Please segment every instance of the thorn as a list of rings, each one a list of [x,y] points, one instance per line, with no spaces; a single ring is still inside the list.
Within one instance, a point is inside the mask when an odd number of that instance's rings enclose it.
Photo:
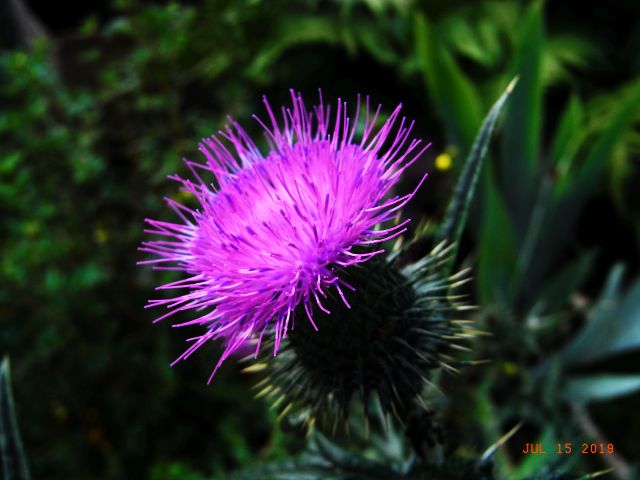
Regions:
[[[255,398],[261,398],[267,396],[274,390],[272,386],[268,385],[260,391],[255,395]]]
[[[614,471],[614,468],[609,468],[604,470],[603,470],[589,474],[587,478],[595,478],[600,476],[605,475]]]
[[[289,411],[293,408],[293,404],[292,403],[288,403],[286,407],[277,415],[277,419],[278,421],[282,421]]]
[[[466,364],[474,366],[493,363],[491,359],[481,359],[479,360],[472,360],[465,362]]]
[[[505,434],[497,441],[485,451],[481,457],[480,462],[486,462],[495,452],[499,448],[505,443],[521,428],[524,423],[525,422],[521,421],[509,431]]]
[[[462,332],[465,336],[477,336],[492,337],[495,335],[491,332],[483,331],[484,330],[467,329],[463,329]]]
[[[265,363],[256,363],[242,369],[241,372],[244,373],[250,373],[259,372],[264,370],[268,367]]]

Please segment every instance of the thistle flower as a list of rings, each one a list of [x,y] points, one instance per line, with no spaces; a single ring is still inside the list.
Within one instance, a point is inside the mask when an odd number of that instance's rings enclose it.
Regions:
[[[193,210],[170,199],[166,200],[180,218],[179,223],[148,219],[148,232],[163,238],[143,243],[141,250],[156,257],[139,263],[160,265],[155,268],[182,270],[187,277],[157,288],[183,292],[172,298],[149,300],[148,307],[165,307],[168,311],[155,321],[189,310],[197,317],[174,325],[178,327],[197,325],[204,328],[198,336],[189,339],[190,345],[173,363],[186,359],[202,345],[210,340],[222,340],[224,350],[209,380],[225,359],[248,342],[254,341],[257,354],[264,337],[276,356],[288,332],[299,329],[310,336],[316,334],[318,317],[331,316],[330,308],[350,309],[353,301],[363,305],[372,298],[357,298],[366,283],[358,266],[374,262],[385,250],[379,245],[406,232],[409,219],[399,220],[399,210],[409,202],[426,178],[426,173],[412,191],[401,196],[390,194],[400,176],[429,146],[409,137],[414,123],[400,117],[400,104],[377,130],[380,106],[373,113],[366,100],[363,132],[358,134],[361,114],[359,97],[353,119],[348,115],[346,102],[338,101],[333,122],[330,108],[321,102],[310,111],[305,107],[301,95],[291,91],[292,108],[282,108],[282,123],[278,121],[268,102],[264,100],[269,121],[267,125],[254,116],[264,129],[270,149],[264,155],[239,124],[232,120],[223,131],[202,141],[199,148],[205,159],[204,164],[186,160],[192,179],[172,177],[197,199],[199,207]],[[414,305],[415,292],[412,287],[401,295],[403,305]],[[335,319],[333,330],[350,321],[341,317]],[[390,278],[398,274],[387,272],[382,275]]]

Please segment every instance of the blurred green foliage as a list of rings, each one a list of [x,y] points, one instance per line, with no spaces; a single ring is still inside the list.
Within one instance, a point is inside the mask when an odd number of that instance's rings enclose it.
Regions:
[[[105,16],[89,15],[74,29],[0,55],[0,319],[0,352],[11,354],[17,411],[34,478],[146,478],[154,480],[220,478],[237,467],[298,452],[306,443],[300,435],[284,435],[264,404],[252,399],[251,380],[229,361],[209,388],[203,383],[218,352],[213,346],[177,371],[166,366],[183,348],[163,324],[151,326],[152,316],[142,308],[159,277],[135,266],[145,217],[166,218],[163,196],[180,197],[167,174],[186,173],[181,157],[197,158],[197,140],[220,129],[227,113],[245,123],[253,134],[260,130],[247,121],[265,92],[275,105],[286,99],[291,86],[313,99],[318,86],[329,99],[367,93],[389,108],[401,100],[417,123],[418,134],[434,142],[433,153],[453,152],[453,170],[435,172],[410,214],[441,220],[454,180],[489,107],[513,76],[520,77],[480,182],[480,189],[460,251],[474,270],[473,292],[480,328],[494,335],[473,341],[473,357],[492,361],[440,380],[447,399],[434,400],[449,449],[478,456],[521,419],[526,424],[494,457],[498,478],[518,479],[556,468],[543,457],[522,458],[517,449],[525,442],[595,441],[584,432],[584,408],[629,462],[640,457],[631,427],[640,428],[640,413],[619,408],[639,386],[640,296],[637,283],[640,230],[640,197],[635,186],[640,176],[640,91],[637,22],[630,14],[621,24],[588,12],[578,19],[553,2],[457,1],[416,2],[395,0],[215,1],[145,5],[134,0],[118,0]],[[574,457],[562,468],[593,471],[603,468],[598,459]],[[634,11],[633,0],[610,7],[619,15]]]

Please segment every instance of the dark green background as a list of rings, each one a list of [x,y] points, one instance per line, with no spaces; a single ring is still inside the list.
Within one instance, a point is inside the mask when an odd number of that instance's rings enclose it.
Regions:
[[[188,174],[181,157],[198,158],[197,141],[221,128],[228,113],[258,138],[261,131],[249,116],[262,113],[261,96],[266,93],[273,106],[288,102],[288,88],[300,90],[311,105],[320,87],[328,101],[367,93],[388,112],[400,101],[416,123],[415,134],[434,144],[403,180],[400,189],[408,189],[425,169],[433,173],[408,210],[408,216],[439,222],[479,121],[516,72],[522,76],[491,156],[462,246],[462,262],[474,268],[474,283],[467,289],[481,309],[475,314],[482,328],[496,335],[473,342],[477,358],[492,358],[491,366],[474,367],[462,377],[447,379],[449,445],[480,453],[520,418],[528,421],[499,467],[504,474],[521,462],[516,446],[535,439],[548,426],[556,426],[552,441],[563,442],[575,430],[561,431],[567,404],[541,387],[533,372],[574,339],[587,320],[615,261],[627,265],[621,291],[638,275],[640,150],[638,92],[640,65],[640,22],[637,1],[547,3],[484,1],[218,1],[172,3],[120,0],[85,4],[80,9],[57,2],[29,2],[32,12],[48,32],[47,37],[28,41],[8,15],[1,18],[0,67],[0,351],[11,355],[18,417],[34,478],[200,479],[264,459],[278,458],[301,449],[304,438],[283,433],[263,401],[253,399],[252,378],[234,360],[227,361],[210,386],[204,384],[220,351],[213,345],[201,349],[191,360],[172,369],[167,366],[183,349],[182,332],[172,332],[167,322],[152,326],[153,312],[142,310],[154,287],[176,276],[136,266],[145,217],[171,219],[162,196],[181,199],[169,173]],[[638,394],[594,404],[590,413],[630,463],[638,459]],[[517,274],[515,263],[529,236],[538,185],[556,182],[573,193],[549,210],[562,212],[536,240],[531,268]],[[636,373],[639,337],[634,346],[606,361],[564,371]],[[595,157],[592,173],[558,171],[553,149],[575,150],[573,167]],[[580,121],[568,119],[563,138],[558,135],[570,97],[580,102]],[[433,168],[434,157],[445,151],[453,154],[453,167],[443,172]],[[579,465],[590,471],[605,467],[598,459]],[[631,312],[640,311],[640,297],[631,295]]]

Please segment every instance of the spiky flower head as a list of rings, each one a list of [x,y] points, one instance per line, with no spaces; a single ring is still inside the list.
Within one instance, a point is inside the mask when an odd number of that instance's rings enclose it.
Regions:
[[[426,173],[413,191],[401,196],[391,193],[403,171],[420,157],[425,149],[420,140],[410,139],[413,123],[400,117],[400,104],[380,127],[376,128],[380,107],[372,112],[367,98],[363,120],[359,98],[352,118],[348,115],[346,102],[338,101],[334,114],[321,102],[310,110],[305,107],[301,95],[291,91],[292,107],[282,109],[282,121],[278,121],[268,102],[264,101],[268,118],[266,123],[256,117],[266,134],[270,149],[263,154],[238,123],[232,120],[222,132],[202,141],[199,148],[205,158],[203,163],[186,160],[193,178],[172,177],[199,202],[194,210],[169,199],[168,203],[181,219],[178,223],[148,219],[148,232],[162,238],[144,243],[141,250],[153,254],[155,258],[141,262],[185,272],[186,277],[158,288],[164,290],[178,290],[176,297],[150,300],[148,307],[164,307],[168,310],[158,320],[189,310],[197,317],[173,326],[200,326],[199,335],[189,339],[190,345],[174,363],[187,358],[207,341],[222,340],[224,350],[212,374],[235,350],[255,340],[256,356],[263,338],[268,338],[274,355],[280,350],[281,343],[297,322],[296,328],[317,330],[315,318],[331,314],[329,306],[349,308],[356,301],[364,305],[370,298],[358,298],[358,289],[366,289],[360,279],[353,285],[349,280],[360,278],[358,266],[375,260],[385,250],[379,245],[405,232],[409,219],[399,220],[399,211],[409,201],[426,178]],[[405,303],[413,305],[412,290],[402,294]],[[341,317],[336,322],[348,321]]]

